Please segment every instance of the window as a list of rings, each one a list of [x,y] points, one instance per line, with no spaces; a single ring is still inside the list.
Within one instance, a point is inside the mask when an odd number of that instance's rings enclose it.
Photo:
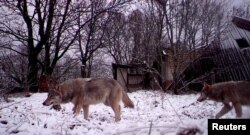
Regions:
[[[236,39],[236,41],[240,49],[241,49],[245,48],[250,47],[250,46],[246,39],[244,38],[239,38],[241,39]]]

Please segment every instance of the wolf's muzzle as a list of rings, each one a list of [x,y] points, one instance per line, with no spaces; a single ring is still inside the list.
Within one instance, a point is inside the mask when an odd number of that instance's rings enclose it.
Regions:
[[[48,106],[48,103],[47,105],[45,100],[43,103],[44,106]]]

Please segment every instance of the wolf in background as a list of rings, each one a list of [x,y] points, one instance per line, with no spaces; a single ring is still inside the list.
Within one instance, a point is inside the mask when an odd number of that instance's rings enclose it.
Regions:
[[[117,81],[113,79],[103,78],[77,78],[75,79],[70,79],[56,86],[55,89],[52,89],[49,91],[47,99],[43,102],[43,105],[47,106],[52,105],[59,105],[62,103],[66,103],[71,102],[75,105],[73,109],[74,113],[79,114],[79,113],[83,107],[84,114],[84,118],[87,119],[88,117],[89,109],[89,105],[93,104],[102,103],[112,108],[115,114],[115,121],[119,121],[121,118],[121,110],[120,103],[122,100],[126,108],[127,107],[134,108],[134,104],[133,103],[126,93],[123,88]]]
[[[216,114],[216,118],[219,118],[231,110],[233,105],[235,110],[237,117],[241,117],[242,115],[242,105],[250,105],[250,82],[246,81],[230,81],[226,82],[223,82],[211,85],[204,83],[204,85],[200,96],[197,100],[197,101],[204,101],[206,99],[210,99],[218,102],[222,102],[224,105],[224,107]],[[230,103],[232,103],[232,105],[231,107]]]

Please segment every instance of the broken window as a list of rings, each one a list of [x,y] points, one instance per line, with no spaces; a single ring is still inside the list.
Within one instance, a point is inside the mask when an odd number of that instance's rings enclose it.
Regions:
[[[241,49],[245,48],[250,47],[250,46],[246,39],[244,38],[239,38],[241,39],[236,39],[236,41],[240,49]]]

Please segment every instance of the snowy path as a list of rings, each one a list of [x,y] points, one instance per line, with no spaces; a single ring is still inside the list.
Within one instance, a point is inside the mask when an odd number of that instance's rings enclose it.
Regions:
[[[3,135],[13,134],[28,135],[59,135],[63,134],[78,135],[84,134],[89,135],[106,135],[119,134],[121,135],[134,134],[138,135],[149,134],[149,131],[152,135],[171,134],[175,134],[182,129],[191,127],[196,127],[202,131],[202,134],[207,134],[207,119],[215,115],[221,108],[222,104],[211,101],[207,101],[196,104],[196,100],[199,95],[195,94],[187,95],[171,95],[157,91],[139,91],[132,93],[128,93],[135,105],[135,109],[123,108],[122,106],[122,119],[119,123],[114,121],[114,115],[112,109],[102,104],[92,105],[90,108],[89,121],[83,119],[83,112],[79,115],[75,116],[72,112],[73,105],[71,103],[63,105],[63,111],[57,111],[50,109],[50,107],[43,106],[42,103],[48,95],[44,93],[33,94],[30,98],[14,98],[15,101],[10,103],[1,103],[0,108],[0,134]],[[233,110],[222,118],[233,118],[236,116]],[[247,108],[243,108],[243,115]]]

